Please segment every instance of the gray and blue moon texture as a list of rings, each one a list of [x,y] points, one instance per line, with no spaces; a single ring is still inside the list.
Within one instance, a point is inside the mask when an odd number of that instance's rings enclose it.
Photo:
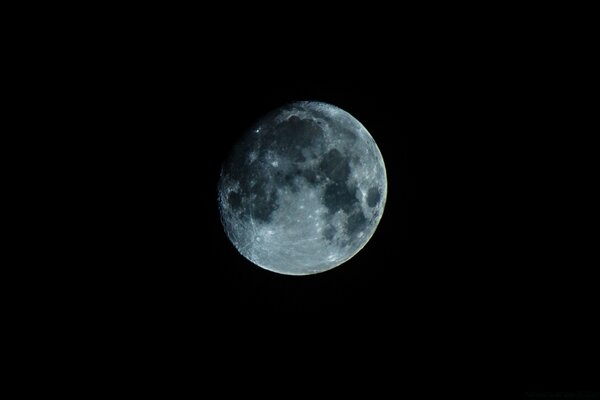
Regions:
[[[254,264],[267,270],[286,275],[309,275],[326,271],[342,264],[358,253],[374,234],[383,213],[387,192],[386,170],[382,156],[374,140],[365,127],[349,113],[333,105],[309,101],[288,104],[267,114],[246,132],[223,164],[218,186],[218,199],[221,218],[226,234],[239,253]]]

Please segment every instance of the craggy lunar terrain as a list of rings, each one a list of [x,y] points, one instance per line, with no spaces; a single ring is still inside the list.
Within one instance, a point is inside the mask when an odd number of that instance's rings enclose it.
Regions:
[[[258,121],[235,146],[222,168],[218,191],[221,219],[227,236],[242,255],[258,266],[277,273],[292,275],[305,275],[319,273],[340,265],[358,253],[366,244],[374,233],[383,213],[387,191],[386,171],[380,151],[370,134],[361,123],[348,113],[332,105],[318,102],[297,102],[282,107],[271,112]]]

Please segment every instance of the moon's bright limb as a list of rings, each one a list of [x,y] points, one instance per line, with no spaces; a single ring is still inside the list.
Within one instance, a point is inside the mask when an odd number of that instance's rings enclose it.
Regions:
[[[271,271],[291,275],[307,275],[326,271],[342,264],[360,251],[373,235],[382,216],[387,194],[386,172],[382,156],[374,140],[364,126],[350,114],[335,106],[319,102],[296,102],[272,111],[257,122],[235,147],[222,168],[218,193],[221,218],[226,234],[239,252],[254,264]]]

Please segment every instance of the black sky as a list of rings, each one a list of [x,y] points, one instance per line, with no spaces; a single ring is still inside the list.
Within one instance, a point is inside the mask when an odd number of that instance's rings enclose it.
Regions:
[[[593,248],[593,233],[570,239],[594,226],[585,213],[576,214],[580,200],[594,198],[577,192],[577,187],[593,187],[593,179],[573,180],[590,166],[570,170],[567,165],[579,165],[581,147],[596,148],[580,142],[568,153],[562,145],[574,129],[556,126],[555,96],[572,101],[557,88],[557,78],[577,76],[560,67],[573,59],[555,51],[561,39],[570,49],[578,40],[565,40],[560,19],[546,19],[560,34],[547,38],[548,29],[531,28],[532,36],[516,34],[509,18],[486,30],[493,12],[477,14],[476,10],[458,10],[468,24],[432,6],[420,15],[377,7],[367,16],[361,3],[353,17],[342,16],[338,7],[328,16],[318,7],[295,7],[267,25],[236,9],[244,24],[218,17],[207,10],[191,13],[187,22],[179,11],[169,26],[162,18],[126,17],[123,32],[104,22],[61,52],[54,43],[34,67],[47,70],[51,89],[41,88],[41,101],[58,106],[58,122],[31,115],[43,124],[42,135],[76,160],[57,159],[74,178],[67,183],[73,194],[56,196],[72,211],[76,224],[60,226],[76,239],[61,242],[58,249],[66,249],[69,266],[62,269],[64,258],[45,257],[42,267],[58,284],[48,285],[51,297],[66,300],[49,314],[73,308],[68,317],[78,328],[85,317],[115,330],[117,338],[131,326],[137,341],[148,333],[174,331],[173,336],[234,333],[234,340],[199,340],[202,346],[261,348],[250,338],[253,332],[268,333],[271,350],[280,351],[275,340],[307,339],[325,344],[311,354],[315,365],[333,348],[355,362],[348,364],[358,378],[374,366],[391,387],[417,381],[425,397],[447,377],[468,387],[490,378],[499,387],[525,387],[534,390],[569,389],[565,375],[597,383],[597,361],[589,356],[597,342],[597,279],[591,278],[596,264],[580,248]],[[385,211],[373,238],[353,259],[331,271],[307,277],[280,276],[257,267],[238,254],[221,229],[216,200],[216,188],[220,166],[234,143],[255,120],[276,107],[295,100],[322,100],[347,110],[368,129],[383,154],[389,181]],[[289,23],[300,9],[308,13],[298,26]],[[542,19],[537,8],[525,25]],[[40,196],[40,202],[55,195],[50,190]],[[69,39],[79,37],[79,30],[67,31]],[[583,224],[584,228],[567,225],[566,220]],[[526,167],[518,163],[520,156],[529,160]],[[219,329],[233,323],[238,329]],[[355,359],[367,355],[367,363]],[[270,10],[263,15],[271,22]]]

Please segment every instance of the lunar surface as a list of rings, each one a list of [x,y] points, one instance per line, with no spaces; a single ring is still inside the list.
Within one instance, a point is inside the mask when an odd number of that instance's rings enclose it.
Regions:
[[[361,250],[373,235],[382,216],[387,194],[387,182],[384,162],[376,143],[364,126],[350,114],[333,105],[317,102],[298,102],[284,106],[269,113],[252,126],[235,146],[222,167],[218,190],[218,199],[221,218],[226,234],[240,254],[258,266],[274,272],[290,275],[309,275],[329,270],[347,261]]]

